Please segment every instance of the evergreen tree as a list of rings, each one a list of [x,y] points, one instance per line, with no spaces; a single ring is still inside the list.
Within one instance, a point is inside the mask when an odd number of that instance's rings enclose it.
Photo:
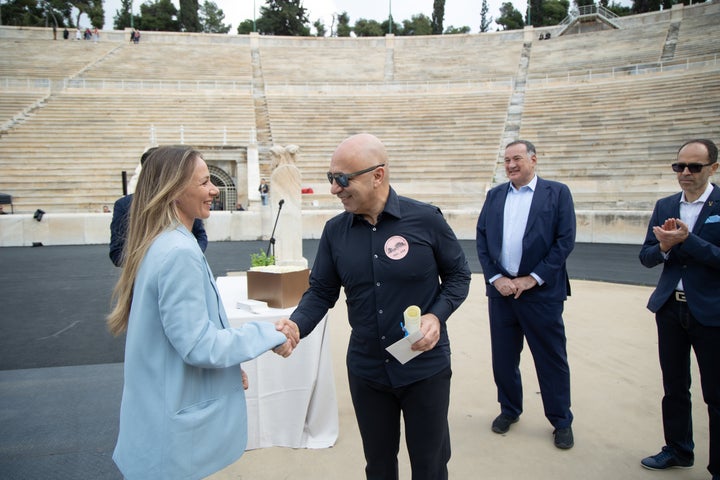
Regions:
[[[180,31],[177,8],[174,5],[171,0],[155,0],[151,1],[147,1],[140,6],[140,16],[137,23],[136,28],[143,30],[154,31],[168,31],[175,32]]]
[[[385,36],[386,31],[378,21],[374,20],[359,19],[356,22],[353,29],[357,37]]]
[[[542,5],[542,22],[540,26],[550,26],[559,24],[567,17],[570,3],[569,0],[545,0]]]
[[[238,25],[237,32],[239,34],[248,34],[254,31],[254,21],[251,19],[246,19]]]
[[[433,5],[432,22],[432,34],[443,34],[443,24],[444,16],[445,0],[434,0]]]
[[[302,5],[302,0],[267,0],[266,5],[260,8],[260,17],[256,22],[258,32],[270,35],[303,36],[310,36],[309,21],[307,15],[307,11]]]
[[[445,30],[444,34],[448,35],[449,34],[465,34],[470,33],[471,30],[469,26],[457,27],[450,25]]]
[[[400,35],[408,36],[419,35],[432,35],[434,32],[434,26],[432,20],[424,14],[418,14],[412,16],[410,20],[403,20],[403,29],[397,33]]]
[[[201,31],[205,33],[229,33],[231,26],[230,24],[224,24],[225,15],[222,9],[219,8],[215,2],[209,0],[205,0],[200,8],[199,16],[199,20],[201,27]]]
[[[637,14],[641,13],[645,13],[655,11],[659,11],[661,8],[666,9],[670,9],[675,2],[672,0],[633,0],[632,12]]]
[[[87,16],[92,26],[101,29],[104,27],[104,13],[103,0],[86,0],[82,1],[75,0],[71,1],[65,2],[71,5],[77,10],[76,25],[80,25],[80,19],[83,14]]]
[[[522,14],[516,10],[511,2],[504,2],[500,9],[500,17],[496,21],[497,24],[502,26],[504,30],[512,30],[524,28],[524,24]]]
[[[525,23],[534,27],[538,27],[543,25],[543,6],[544,0],[529,0],[529,9],[527,14],[528,18],[525,19]]]
[[[322,19],[318,19],[312,24],[315,28],[317,37],[323,37],[325,36],[327,32],[326,27]]]
[[[337,15],[337,26],[335,34],[338,37],[349,37],[352,31],[352,27],[350,25],[350,20],[349,16],[346,11],[341,13]]]
[[[187,32],[197,32],[201,31],[201,27],[198,15],[199,5],[197,0],[180,0],[180,6],[178,19],[181,30]]]
[[[481,18],[480,31],[481,33],[488,32],[491,22],[492,24],[493,18],[491,17],[488,19],[487,15],[489,10],[487,0],[483,0],[481,10]]]
[[[123,30],[134,26],[135,22],[133,18],[131,18],[132,14],[131,10],[132,6],[132,0],[121,0],[120,9],[115,11],[114,22],[113,28],[116,30]]]

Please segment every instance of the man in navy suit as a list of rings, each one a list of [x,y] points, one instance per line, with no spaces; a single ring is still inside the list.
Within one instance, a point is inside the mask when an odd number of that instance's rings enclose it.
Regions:
[[[576,225],[573,201],[569,188],[563,184],[539,178],[535,173],[536,149],[530,141],[518,140],[507,145],[504,158],[506,175],[510,181],[491,189],[488,193],[477,223],[477,251],[485,279],[489,310],[493,371],[502,413],[491,423],[494,433],[505,434],[522,413],[523,394],[519,364],[525,338],[534,358],[546,417],[554,427],[554,443],[557,448],[568,449],[575,445],[571,426],[573,418],[570,408],[570,373],[567,359],[565,330],[562,316],[564,302],[571,291],[565,261],[574,248]]]
[[[682,191],[660,200],[656,203],[639,257],[642,264],[649,268],[663,263],[663,269],[657,285],[648,302],[648,309],[656,314],[659,357],[663,380],[662,419],[666,444],[658,454],[645,458],[641,462],[643,467],[654,470],[691,467],[694,463],[690,384],[690,349],[694,350],[699,368],[704,401],[708,405],[710,454],[708,468],[714,480],[720,480],[720,188],[709,181],[718,169],[718,148],[711,140],[695,139],[686,143],[679,149],[676,163],[672,164]]]
[[[110,227],[111,235],[109,250],[109,256],[114,265],[118,267],[122,265],[123,258],[122,255],[128,228],[128,216],[133,196],[133,193],[119,198],[115,201],[113,209],[113,214]],[[193,223],[192,234],[195,236],[202,251],[205,252],[208,244],[207,236],[202,219],[197,218]],[[150,155],[158,148],[153,146],[142,154],[140,162],[142,166]]]

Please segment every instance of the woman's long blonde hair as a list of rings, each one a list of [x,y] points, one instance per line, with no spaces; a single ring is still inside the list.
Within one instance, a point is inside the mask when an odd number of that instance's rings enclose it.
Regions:
[[[116,336],[124,332],[127,328],[133,296],[134,283],[143,258],[156,237],[164,231],[175,227],[180,221],[174,202],[192,179],[197,159],[202,159],[201,153],[190,147],[182,146],[167,146],[158,148],[151,153],[143,165],[131,205],[128,223],[127,236],[123,251],[123,268],[119,279],[113,291],[112,299],[115,306],[107,318],[108,330]]]

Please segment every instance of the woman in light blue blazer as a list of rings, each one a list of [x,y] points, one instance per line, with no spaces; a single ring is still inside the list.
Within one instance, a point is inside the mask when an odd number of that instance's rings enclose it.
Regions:
[[[188,147],[159,147],[147,160],[140,175],[131,208],[128,236],[124,251],[125,264],[114,292],[115,306],[108,318],[109,330],[116,335],[127,332],[119,435],[113,458],[126,479],[200,479],[236,461],[246,449],[247,423],[244,390],[247,380],[239,365],[271,349],[284,356],[289,355],[298,341],[295,332],[277,331],[282,327],[262,322],[248,322],[241,328],[230,328],[209,266],[191,230],[195,218],[208,219],[212,202],[219,192],[211,182],[208,168],[200,153]]]

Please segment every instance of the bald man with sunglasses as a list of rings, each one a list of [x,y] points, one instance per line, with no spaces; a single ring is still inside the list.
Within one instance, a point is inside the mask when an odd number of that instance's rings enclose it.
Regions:
[[[710,452],[708,469],[714,480],[720,480],[720,188],[709,181],[718,169],[718,148],[711,140],[695,139],[685,143],[678,151],[677,162],[672,164],[682,191],[660,200],[656,203],[639,257],[642,264],[649,268],[662,264],[663,268],[657,287],[649,299],[648,309],[655,313],[658,335],[658,349],[663,380],[662,419],[666,444],[658,454],[642,459],[641,466],[652,470],[663,470],[671,468],[688,468],[694,465],[694,448],[692,422],[690,351],[694,349],[700,373],[703,398],[708,407]]]
[[[302,337],[308,335],[338,299],[341,286],[345,291],[349,322],[352,328],[347,355],[347,367],[350,390],[363,445],[368,479],[396,480],[398,476],[397,452],[399,448],[401,415],[403,420],[413,480],[442,480],[448,478],[447,464],[450,457],[448,414],[451,371],[449,339],[445,323],[467,296],[471,277],[464,253],[455,235],[437,207],[397,195],[390,185],[388,156],[382,141],[369,134],[358,134],[343,141],[334,152],[327,175],[332,193],[342,201],[345,212],[329,220],[324,227],[310,278],[310,286],[288,321],[292,329],[296,323]],[[412,304],[421,308],[420,337],[410,348],[420,354],[403,364],[387,351],[387,347],[404,338],[403,311]]]

